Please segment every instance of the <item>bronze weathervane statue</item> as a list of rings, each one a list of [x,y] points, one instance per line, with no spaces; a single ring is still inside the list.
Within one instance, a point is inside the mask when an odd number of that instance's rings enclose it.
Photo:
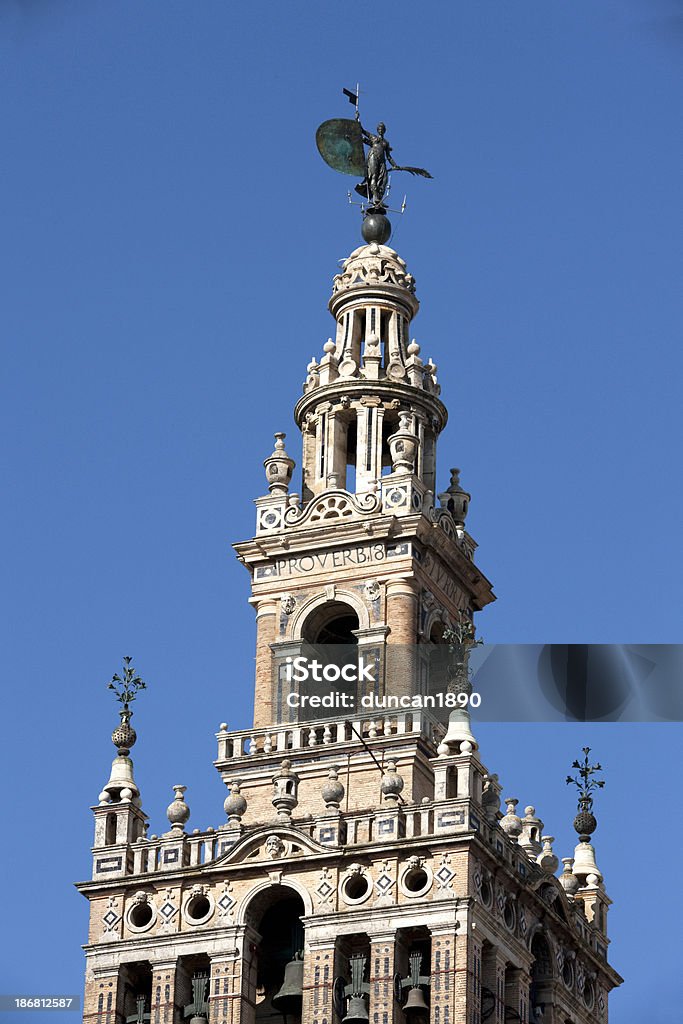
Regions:
[[[354,93],[344,88],[343,92],[356,107],[356,120],[337,118],[323,122],[317,130],[316,141],[319,151],[326,163],[338,172],[362,178],[361,182],[355,186],[355,191],[370,202],[365,210],[362,231],[364,240],[385,243],[390,236],[391,226],[386,216],[385,198],[389,187],[389,171],[405,171],[411,174],[431,179],[432,175],[423,168],[397,165],[392,155],[392,148],[385,136],[386,126],[381,122],[377,125],[376,134],[370,132],[361,125],[358,105],[359,95],[358,88]]]

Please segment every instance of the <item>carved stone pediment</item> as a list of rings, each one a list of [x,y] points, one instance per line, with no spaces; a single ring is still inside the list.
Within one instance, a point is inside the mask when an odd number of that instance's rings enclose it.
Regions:
[[[330,848],[317,842],[304,832],[294,827],[283,827],[278,824],[271,827],[266,826],[242,838],[221,857],[212,862],[212,867],[236,864],[257,864],[269,866],[280,861],[316,854],[324,854],[330,856]]]

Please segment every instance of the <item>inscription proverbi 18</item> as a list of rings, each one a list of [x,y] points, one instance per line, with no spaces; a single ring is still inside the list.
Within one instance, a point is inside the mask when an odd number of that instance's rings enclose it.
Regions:
[[[381,541],[367,544],[355,545],[327,551],[277,557],[270,565],[255,568],[255,579],[260,580],[276,577],[306,575],[316,573],[324,573],[332,569],[338,569],[347,566],[358,566],[376,564],[392,558],[411,554],[411,543],[386,544]]]

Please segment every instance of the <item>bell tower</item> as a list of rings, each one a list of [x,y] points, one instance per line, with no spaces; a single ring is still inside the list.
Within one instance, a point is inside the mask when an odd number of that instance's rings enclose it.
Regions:
[[[324,343],[322,359],[312,358],[294,416],[301,435],[295,447],[301,466],[301,494],[290,492],[295,462],[285,449],[285,434],[276,434],[275,449],[264,462],[269,493],[257,499],[256,536],[234,547],[250,573],[257,624],[255,727],[283,722],[283,694],[276,678],[272,659],[283,656],[298,643],[355,643],[375,658],[387,644],[413,645],[431,640],[453,621],[472,616],[494,599],[490,583],[474,563],[475,543],[464,527],[471,497],[460,485],[458,469],[450,470],[450,484],[437,496],[437,442],[448,418],[433,362],[422,360],[420,344],[410,339],[412,322],[419,309],[414,280],[402,258],[390,247],[373,241],[353,251],[334,280],[329,307],[335,321],[335,338]]]
[[[436,453],[447,416],[432,360],[424,361],[410,330],[418,309],[414,280],[402,258],[387,245],[386,218],[376,210],[364,222],[365,244],[353,251],[334,280],[330,308],[336,327],[319,360],[312,358],[295,412],[297,443],[276,433],[274,450],[264,462],[268,493],[256,499],[256,534],[234,547],[250,576],[256,623],[255,711],[252,728],[218,727],[216,767],[227,789],[219,824],[187,830],[191,809],[179,784],[167,811],[170,828],[152,836],[129,751],[136,740],[130,703],[144,686],[126,658],[123,678],[114,677],[122,722],[112,735],[118,754],[96,804],[92,878],[77,887],[90,900],[84,1015],[87,1024],[532,1024],[607,1024],[607,994],[622,981],[608,962],[608,898],[591,837],[597,826],[591,802],[599,765],[579,764],[578,844],[562,870],[536,808],[509,797],[501,811],[502,784],[484,762],[466,710],[453,711],[447,727],[419,705],[366,712],[361,705],[312,714],[288,701],[293,688],[282,666],[305,646],[353,648],[376,668],[371,687],[377,705],[393,692],[415,697],[424,692],[421,655],[447,631],[474,638],[474,615],[494,599],[490,584],[474,562],[476,546],[465,526],[470,500],[455,468],[440,492]],[[380,195],[383,183],[376,166],[365,189]],[[301,491],[292,492],[296,453]]]

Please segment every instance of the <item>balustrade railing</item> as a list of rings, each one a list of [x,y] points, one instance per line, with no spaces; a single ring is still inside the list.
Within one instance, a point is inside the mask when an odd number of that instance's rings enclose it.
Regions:
[[[406,712],[370,719],[347,720],[333,719],[311,723],[284,724],[270,728],[230,731],[223,725],[217,735],[219,761],[264,754],[287,754],[293,751],[320,746],[328,746],[356,741],[361,737],[366,740],[415,734],[437,745],[445,731],[444,726],[425,712]]]

